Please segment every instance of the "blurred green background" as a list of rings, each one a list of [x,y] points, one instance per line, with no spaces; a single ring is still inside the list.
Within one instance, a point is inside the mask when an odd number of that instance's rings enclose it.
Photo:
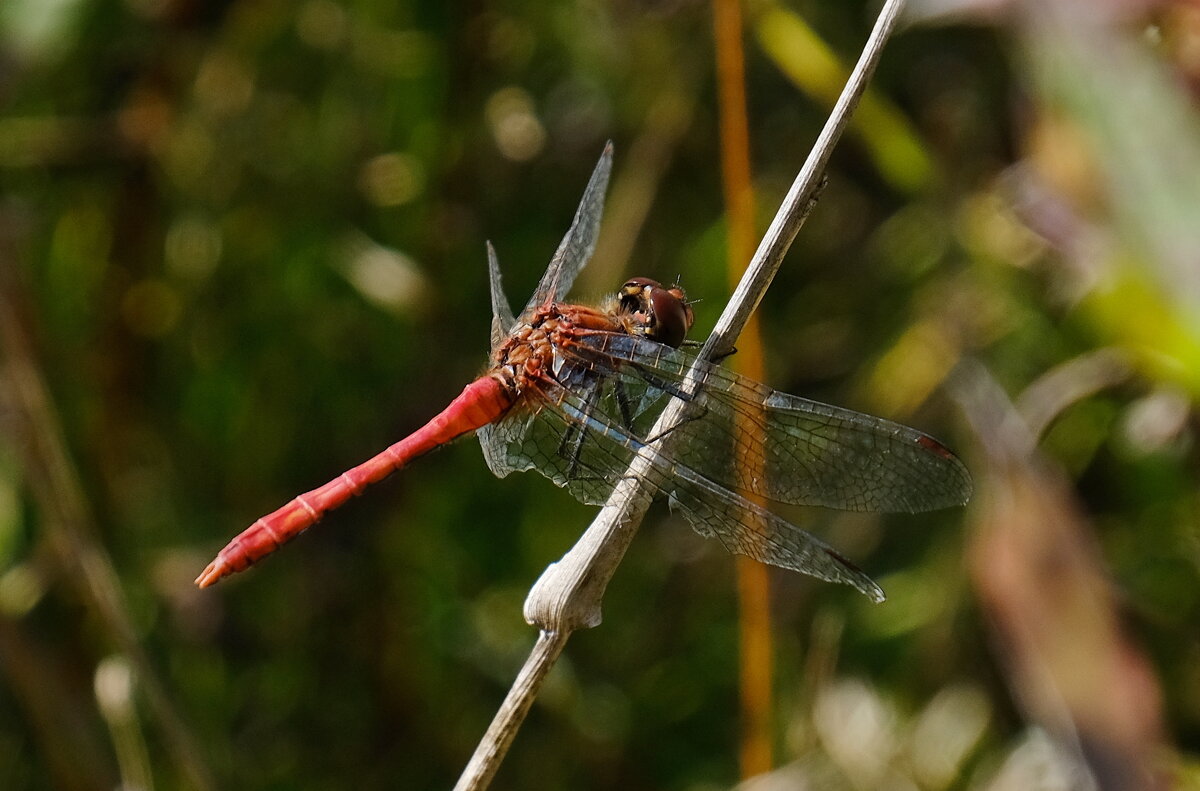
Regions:
[[[600,246],[575,295],[597,299],[633,274],[683,281],[706,332],[727,297],[710,5],[692,0],[449,4],[395,0],[4,0],[0,10],[0,307],[0,789],[447,788],[459,774],[535,637],[520,613],[530,583],[568,548],[593,514],[536,474],[492,479],[472,438],[420,460],[250,572],[201,593],[191,580],[237,530],[417,428],[485,366],[489,320],[484,240],[495,242],[511,299],[522,305],[562,235],[605,140],[616,142],[616,164]],[[771,386],[904,421],[944,438],[972,467],[978,492],[968,509],[901,518],[791,511],[879,580],[891,598],[877,607],[848,589],[775,573],[777,772],[777,788],[1196,788],[1200,745],[1200,505],[1196,441],[1200,359],[1200,12],[1188,2],[1034,4],[924,0],[888,47],[870,93],[829,168],[829,184],[760,310]],[[656,507],[608,591],[602,627],[575,635],[501,771],[496,788],[717,789],[738,783],[736,594],[731,557]],[[761,229],[795,175],[871,25],[875,3],[814,1],[747,6],[747,95]]]

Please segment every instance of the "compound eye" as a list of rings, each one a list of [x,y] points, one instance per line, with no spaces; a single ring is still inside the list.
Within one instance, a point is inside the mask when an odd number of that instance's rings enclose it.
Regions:
[[[650,278],[636,277],[628,280],[619,290],[619,310],[633,317],[635,332],[665,345],[677,347],[682,343],[693,323],[693,314],[685,293],[677,286],[666,288]]]
[[[667,289],[656,283],[649,290],[650,313],[652,318],[647,335],[660,343],[677,348],[684,340],[693,323],[694,317],[683,290],[678,287]]]

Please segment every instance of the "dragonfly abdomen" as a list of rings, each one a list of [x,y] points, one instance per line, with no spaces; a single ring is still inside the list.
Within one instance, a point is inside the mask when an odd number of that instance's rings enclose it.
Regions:
[[[259,519],[230,542],[195,580],[199,587],[208,587],[224,577],[243,570],[297,536],[320,520],[326,512],[336,508],[418,457],[465,434],[502,417],[512,406],[515,396],[510,386],[496,376],[486,375],[469,384],[447,407],[424,426],[369,460],[343,473],[337,478],[312,491],[300,495],[278,510]]]

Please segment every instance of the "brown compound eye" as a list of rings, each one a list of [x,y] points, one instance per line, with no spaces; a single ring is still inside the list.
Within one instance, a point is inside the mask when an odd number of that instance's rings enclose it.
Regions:
[[[649,333],[650,337],[665,345],[677,347],[683,343],[694,321],[693,312],[682,289],[677,286],[668,289],[657,285],[649,293],[652,314],[654,318],[652,325],[653,332]]]
[[[677,285],[667,289],[650,278],[636,277],[627,281],[620,290],[620,310],[633,314],[639,322],[641,334],[667,346],[677,347],[683,342],[694,321],[694,317],[684,291]]]

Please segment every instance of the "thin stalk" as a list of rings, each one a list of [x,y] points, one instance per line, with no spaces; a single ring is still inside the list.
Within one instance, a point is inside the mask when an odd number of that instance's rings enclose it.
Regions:
[[[722,175],[727,230],[726,269],[733,288],[746,269],[754,249],[754,226],[755,204],[751,172],[749,132],[746,102],[741,0],[713,0]],[[772,640],[770,613],[770,574],[767,565],[740,555],[735,562],[738,589],[741,729],[740,768],[743,779],[765,773],[773,769]],[[764,379],[763,351],[757,316],[752,316],[739,340],[739,353],[730,361],[734,370],[758,382]],[[754,462],[739,458],[736,463],[743,465]]]
[[[542,631],[502,704],[455,787],[455,791],[486,788],[490,783],[504,755],[511,744],[554,663],[565,647],[569,634]]]

